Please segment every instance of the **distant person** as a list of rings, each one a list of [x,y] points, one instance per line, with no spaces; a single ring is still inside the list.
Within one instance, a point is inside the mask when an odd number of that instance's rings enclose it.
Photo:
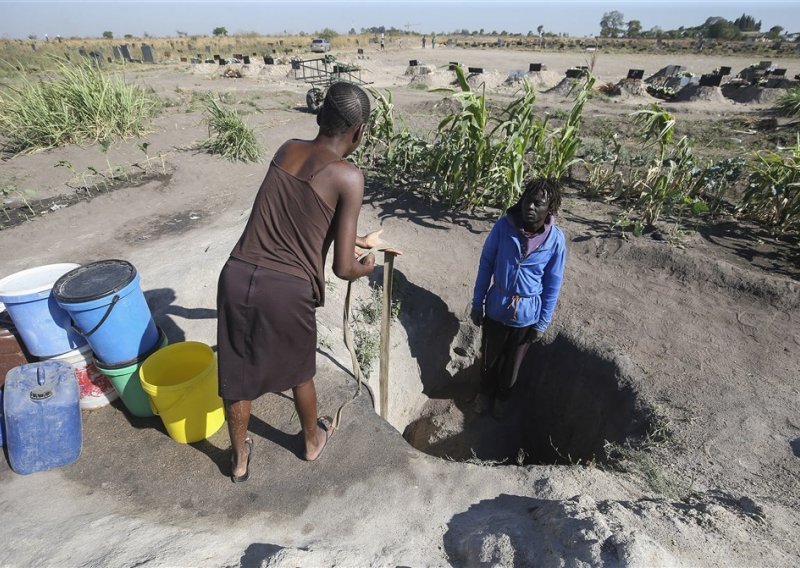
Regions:
[[[220,274],[217,295],[218,327],[219,393],[224,401],[232,447],[231,480],[237,483],[248,479],[254,441],[247,434],[252,401],[267,393],[278,393],[291,388],[302,428],[305,460],[316,461],[334,432],[331,417],[318,417],[315,385],[317,336],[315,309],[324,304],[325,285],[324,266],[329,246],[334,245],[333,272],[341,279],[354,280],[373,272],[375,259],[371,253],[360,262],[354,258],[354,247],[369,248],[380,244],[379,231],[362,237],[355,236],[364,190],[364,177],[357,167],[344,159],[360,145],[370,113],[370,98],[360,87],[340,81],[329,88],[316,120],[320,128],[314,140],[288,140],[278,149],[261,184],[248,221]]]
[[[425,49],[426,45],[426,36],[422,36],[422,48]]]
[[[382,51],[385,47],[385,37],[383,33],[382,32],[380,39],[380,47]]]
[[[431,45],[432,49],[435,49],[436,41],[436,37],[435,33],[433,33],[431,39]]]
[[[499,419],[504,417],[508,400],[516,383],[521,363],[531,344],[539,341],[552,321],[562,281],[566,257],[565,237],[555,222],[561,199],[560,183],[552,179],[533,179],[526,184],[523,195],[495,224],[485,241],[481,255],[473,295],[471,318],[475,325],[482,326],[481,356],[481,380],[479,392],[474,403],[474,410],[481,415],[491,408],[493,416]]]

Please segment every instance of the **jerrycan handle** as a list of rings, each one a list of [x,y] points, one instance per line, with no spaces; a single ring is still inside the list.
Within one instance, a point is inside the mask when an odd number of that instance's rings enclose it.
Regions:
[[[44,386],[46,381],[46,372],[43,366],[37,366],[37,380],[38,386],[34,387],[30,392],[30,399],[34,401],[41,401],[46,400],[53,396],[53,389],[48,386]]]

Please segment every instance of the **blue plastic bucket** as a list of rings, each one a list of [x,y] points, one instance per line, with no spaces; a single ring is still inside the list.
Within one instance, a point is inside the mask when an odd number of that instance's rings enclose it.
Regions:
[[[81,265],[72,263],[64,263],[41,266],[15,273],[0,280],[0,302],[4,303],[17,331],[30,354],[40,358],[45,358],[59,355],[86,345],[86,340],[72,329],[70,315],[59,306],[52,294],[53,285],[61,276]]]
[[[53,286],[53,294],[60,306],[70,314],[77,330],[85,337],[97,358],[108,364],[113,365],[138,358],[142,354],[152,350],[158,342],[159,333],[140,287],[140,278],[134,266],[123,260],[104,260],[85,265],[63,275]]]

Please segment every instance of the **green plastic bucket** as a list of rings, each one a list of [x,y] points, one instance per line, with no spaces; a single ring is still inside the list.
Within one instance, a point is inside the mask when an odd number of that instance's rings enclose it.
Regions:
[[[136,417],[150,417],[154,416],[149,397],[142,388],[139,378],[139,369],[146,359],[156,351],[168,345],[168,339],[161,329],[160,337],[156,349],[147,354],[143,357],[123,366],[113,365],[115,366],[105,365],[102,361],[96,360],[96,366],[111,382],[129,412]]]

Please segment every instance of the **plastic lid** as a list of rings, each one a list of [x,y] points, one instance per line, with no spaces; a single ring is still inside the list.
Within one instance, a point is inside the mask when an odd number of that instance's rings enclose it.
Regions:
[[[6,277],[0,280],[0,296],[12,299],[18,296],[25,296],[51,290],[55,282],[64,274],[80,266],[74,263],[61,263],[42,266],[21,271]]]
[[[58,279],[53,287],[53,293],[59,301],[69,303],[90,301],[110,295],[120,291],[133,281],[137,273],[135,267],[127,261],[121,260],[105,260],[96,262],[74,269]]]

